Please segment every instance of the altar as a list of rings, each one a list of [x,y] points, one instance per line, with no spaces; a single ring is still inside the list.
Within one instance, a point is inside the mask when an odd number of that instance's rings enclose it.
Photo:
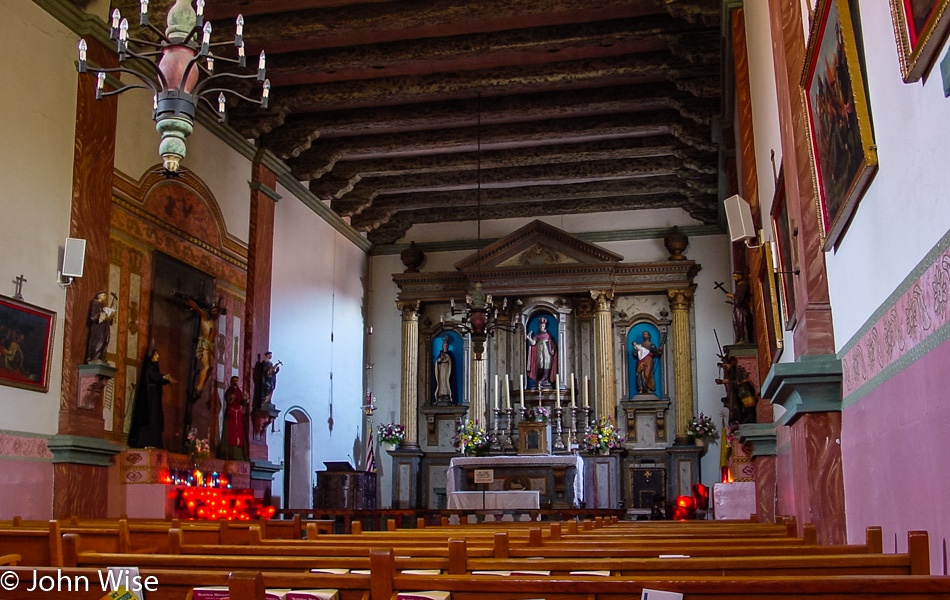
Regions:
[[[474,482],[474,470],[479,469],[492,469],[494,473],[494,482],[487,485],[487,491],[537,491],[541,508],[570,508],[584,505],[584,461],[579,455],[534,455],[522,456],[456,457],[451,459],[446,478],[446,493],[450,499],[454,492],[478,490]]]

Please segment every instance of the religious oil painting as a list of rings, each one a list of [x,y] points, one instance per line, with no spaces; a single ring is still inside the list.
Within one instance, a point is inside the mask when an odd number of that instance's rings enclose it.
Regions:
[[[0,384],[36,391],[47,392],[49,388],[50,360],[55,322],[55,313],[13,298],[0,296]]]
[[[950,26],[947,8],[950,0],[891,0],[891,10],[902,76],[906,84],[918,81],[929,69],[940,49]]]
[[[818,5],[812,25],[802,82],[804,88],[817,180],[818,202],[823,225],[825,251],[836,247],[867,186],[877,169],[878,159],[874,144],[869,110],[848,0],[824,0]]]
[[[777,273],[780,285],[782,311],[786,330],[792,330],[796,322],[796,310],[794,290],[794,276],[799,272],[799,268],[794,240],[797,236],[797,227],[790,218],[786,199],[784,169],[781,169],[777,181],[771,209],[772,226],[779,269]]]

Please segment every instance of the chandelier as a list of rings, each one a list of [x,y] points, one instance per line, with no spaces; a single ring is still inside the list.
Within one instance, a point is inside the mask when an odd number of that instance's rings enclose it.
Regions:
[[[482,360],[486,341],[489,335],[493,335],[495,330],[499,329],[510,332],[515,332],[516,325],[506,325],[498,322],[499,311],[493,304],[492,295],[486,294],[483,288],[483,282],[475,282],[473,292],[465,297],[465,308],[457,308],[454,298],[450,301],[451,315],[462,315],[461,323],[458,328],[461,332],[469,335],[472,341],[472,349],[476,360]],[[502,304],[501,311],[507,311],[507,297]]]
[[[140,0],[139,25],[158,36],[159,42],[129,38],[129,22],[116,8],[111,15],[110,39],[116,41],[119,62],[124,63],[129,56],[138,60],[152,72],[148,74],[124,67],[114,68],[99,68],[87,64],[87,44],[84,38],[79,41],[78,73],[95,73],[98,77],[96,100],[132,89],[149,89],[153,94],[153,119],[162,138],[159,148],[165,170],[174,173],[179,169],[179,163],[186,153],[185,138],[192,133],[198,99],[203,99],[218,115],[219,121],[225,121],[226,92],[267,109],[270,83],[265,77],[265,53],[261,51],[257,72],[244,75],[226,72],[214,73],[216,62],[232,63],[246,69],[246,59],[243,38],[243,16],[237,15],[233,44],[237,49],[238,59],[214,55],[212,48],[232,44],[228,42],[211,43],[212,23],[203,21],[205,0],[196,0],[194,9],[189,0],[179,0],[169,9],[164,32],[148,22],[148,0]],[[261,99],[253,99],[218,85],[224,78],[257,79],[263,86]],[[128,84],[111,91],[104,90],[107,73],[128,73],[143,83]],[[139,53],[130,49],[131,44],[156,50]],[[207,97],[218,93],[215,106]],[[199,82],[199,73],[206,76]],[[157,64],[153,59],[160,56]]]
[[[485,293],[482,281],[475,281],[472,293],[466,296],[464,309],[457,309],[455,299],[450,299],[451,315],[462,315],[461,324],[458,328],[461,332],[469,335],[472,341],[472,349],[476,360],[482,360],[486,341],[498,329],[509,332],[514,332],[518,326],[500,323],[498,319],[499,311],[493,304],[492,295]],[[476,252],[481,253],[481,238],[480,234],[481,208],[481,97],[479,93],[476,130],[477,135],[476,156],[476,211],[477,237]],[[507,311],[507,297],[502,302],[501,312]],[[480,278],[481,257],[478,257],[477,267]]]

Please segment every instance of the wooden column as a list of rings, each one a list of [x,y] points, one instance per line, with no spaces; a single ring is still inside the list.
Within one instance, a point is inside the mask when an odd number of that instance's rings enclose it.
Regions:
[[[486,394],[487,372],[487,363],[485,359],[476,359],[473,352],[470,367],[470,399],[469,418],[473,420],[477,420],[482,427],[488,428],[488,421],[486,417]]]
[[[400,447],[405,448],[418,448],[417,413],[418,391],[419,321],[420,301],[397,302],[397,304],[402,313],[402,353],[401,406],[400,423],[406,427],[405,438]]]
[[[591,295],[595,303],[594,325],[595,329],[595,370],[596,384],[595,388],[594,417],[598,419],[608,415],[615,418],[616,406],[616,394],[614,374],[614,360],[611,311],[612,307],[613,294],[612,290],[592,290]]]
[[[274,236],[276,201],[276,175],[262,163],[263,153],[259,153],[253,165],[250,200],[251,204],[249,230],[248,264],[244,327],[243,385],[245,390],[252,390],[253,366],[270,348],[269,329],[271,308]],[[268,452],[265,436],[252,435],[250,440],[249,457],[253,460],[268,460]],[[275,401],[279,402],[279,392]]]
[[[695,285],[688,288],[668,291],[672,317],[673,366],[674,370],[675,396],[675,444],[687,444],[686,429],[690,420],[693,416],[693,393],[691,347],[691,343],[689,327],[689,311],[692,301]]]

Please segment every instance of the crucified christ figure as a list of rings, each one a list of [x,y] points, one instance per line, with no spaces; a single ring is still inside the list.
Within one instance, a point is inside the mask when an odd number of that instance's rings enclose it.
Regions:
[[[206,383],[214,362],[216,330],[218,317],[227,312],[225,308],[221,306],[222,298],[206,309],[200,305],[192,298],[186,296],[185,300],[200,318],[200,331],[196,346],[195,357],[198,364],[198,368],[195,378],[193,393],[193,397],[197,400],[200,396]]]

